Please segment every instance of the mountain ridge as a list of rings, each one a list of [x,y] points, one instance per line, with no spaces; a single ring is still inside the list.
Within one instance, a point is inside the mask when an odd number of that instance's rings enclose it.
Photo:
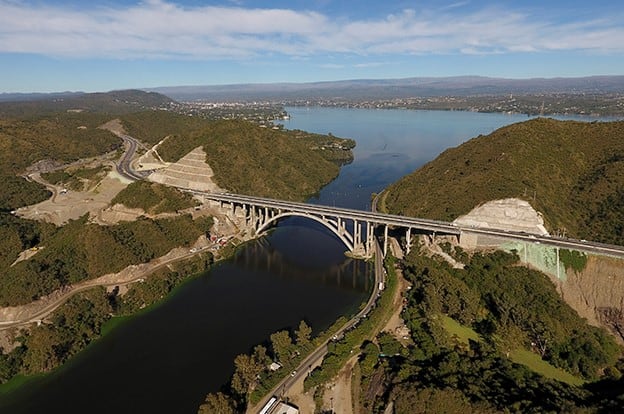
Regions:
[[[403,98],[418,96],[438,96],[451,95],[460,96],[523,93],[611,93],[624,92],[624,76],[612,75],[598,75],[587,77],[564,77],[517,79],[474,76],[434,77],[416,77],[392,79],[356,79],[335,81],[260,83],[250,83],[219,85],[189,85],[146,88],[141,90],[160,93],[177,100],[211,99],[216,100],[247,100],[314,99],[332,98],[367,99]]]

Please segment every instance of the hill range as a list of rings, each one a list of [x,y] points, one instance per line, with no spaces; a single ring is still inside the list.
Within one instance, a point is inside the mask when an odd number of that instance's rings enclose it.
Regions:
[[[467,96],[484,96],[514,94],[605,94],[624,93],[624,76],[600,76],[569,78],[544,78],[518,79],[496,78],[477,76],[459,76],[455,77],[415,77],[399,79],[368,79],[297,83],[259,83],[216,85],[195,85],[142,88],[143,91],[157,92],[176,100],[186,101],[208,99],[216,101],[250,101],[259,100],[270,101],[343,98],[352,100],[406,98],[412,97]],[[94,95],[81,92],[67,92],[50,93],[0,93],[0,102],[35,101],[55,101],[57,104],[68,98],[79,98],[84,95]]]
[[[268,101],[342,98],[352,100],[406,98],[410,97],[463,96],[478,96],[520,94],[608,94],[624,92],[624,76],[598,76],[574,78],[554,78],[510,79],[475,76],[460,76],[456,77],[418,77],[399,79],[384,79],[376,80],[370,79],[301,83],[283,83],[177,86],[150,88],[144,90],[163,94],[173,99],[184,101],[206,99],[217,101],[243,101],[264,100]]]

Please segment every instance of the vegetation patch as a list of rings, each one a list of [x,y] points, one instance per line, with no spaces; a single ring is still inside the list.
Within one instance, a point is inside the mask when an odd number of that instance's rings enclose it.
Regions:
[[[35,247],[44,239],[53,234],[56,229],[52,224],[29,220],[26,220],[11,214],[0,212],[0,268],[7,269],[17,258],[21,251]]]
[[[471,328],[460,324],[453,319],[445,315],[442,315],[442,322],[443,326],[449,334],[453,337],[466,344],[469,344],[470,341],[480,341],[481,339],[478,333]]]
[[[138,181],[130,184],[114,197],[110,204],[122,204],[129,208],[139,208],[150,214],[157,214],[167,212],[174,212],[200,205],[189,193],[184,193],[177,189],[156,183],[151,183],[147,181]]]
[[[566,269],[571,269],[577,272],[581,272],[585,269],[587,262],[587,256],[585,253],[574,250],[561,249],[559,253],[559,257],[561,261],[564,265]]]
[[[211,218],[200,218],[193,220],[189,214],[172,218],[155,220],[141,219],[131,222],[123,222],[114,226],[102,226],[87,223],[87,216],[71,221],[44,238],[46,248],[29,260],[20,262],[6,270],[4,276],[0,280],[0,306],[14,306],[27,303],[64,286],[120,270],[131,264],[144,263],[163,255],[175,247],[188,246],[202,234],[208,232],[212,224]]]
[[[541,273],[516,266],[517,257],[508,253],[475,254],[470,258],[465,269],[453,269],[445,262],[420,255],[414,250],[402,263],[404,274],[413,287],[407,294],[407,304],[402,316],[410,331],[411,343],[399,350],[382,335],[377,338],[383,357],[361,370],[362,395],[359,402],[366,412],[382,413],[392,400],[396,412],[442,412],[459,410],[469,412],[576,412],[619,409],[623,407],[622,381],[618,374],[623,367],[622,350],[605,331],[589,326],[561,300],[551,282]],[[581,377],[595,382],[585,384]]]
[[[41,174],[42,178],[55,185],[63,186],[74,191],[83,191],[94,185],[98,181],[102,179],[110,170],[110,166],[97,166],[99,167],[61,170]]]
[[[540,356],[533,352],[523,349],[517,349],[509,353],[511,360],[519,364],[525,365],[533,371],[545,377],[557,380],[567,384],[579,386],[585,383],[585,381],[578,377],[574,376],[567,372],[559,368],[553,366],[539,357]]]
[[[3,173],[0,168],[0,181],[2,185],[0,193],[0,212],[9,212],[17,209],[17,208],[39,203],[51,197],[52,193],[46,189],[46,187],[36,182],[27,180],[22,177],[9,173]]]
[[[509,352],[509,357],[513,362],[524,365],[533,371],[545,377],[557,380],[572,385],[581,385],[586,382],[582,379],[571,374],[560,368],[557,368],[545,361],[537,353],[524,349],[517,349]],[[478,333],[473,329],[467,326],[462,325],[453,319],[445,315],[442,315],[442,324],[444,328],[454,340],[458,340],[466,345],[470,345],[470,341],[483,341]]]

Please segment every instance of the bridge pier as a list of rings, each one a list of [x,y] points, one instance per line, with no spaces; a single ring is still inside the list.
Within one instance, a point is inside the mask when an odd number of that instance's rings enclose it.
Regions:
[[[422,229],[423,224],[419,221],[414,226],[404,222],[411,219],[387,218],[375,212],[368,213],[352,210],[311,205],[239,195],[214,193],[206,193],[201,196],[206,200],[216,203],[230,214],[243,218],[245,223],[256,236],[262,235],[267,229],[283,218],[294,216],[303,217],[319,222],[331,231],[343,242],[347,249],[354,257],[367,258],[373,257],[375,253],[375,233],[378,226],[383,226],[383,242],[382,255],[387,256],[389,247],[389,226],[404,228],[406,232],[404,250],[409,253],[413,245],[412,228]],[[459,231],[451,226],[449,233],[460,235]],[[425,223],[423,227],[436,226],[442,225]]]
[[[388,248],[388,225],[384,225],[384,235],[383,254],[385,258],[387,256]]]
[[[371,257],[373,256],[374,234],[374,225],[368,222],[366,223],[367,229],[366,251],[366,256],[370,258]]]
[[[406,231],[406,247],[405,245],[406,254],[409,254],[411,250],[411,229],[409,226]]]

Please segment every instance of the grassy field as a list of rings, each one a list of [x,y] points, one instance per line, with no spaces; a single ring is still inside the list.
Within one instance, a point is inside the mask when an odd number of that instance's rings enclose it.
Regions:
[[[579,386],[585,383],[585,381],[561,369],[555,367],[540,358],[540,356],[530,351],[523,349],[516,349],[509,354],[509,358],[514,362],[525,366],[537,373],[545,377],[553,379],[572,385]],[[445,329],[450,335],[455,337],[462,342],[466,344],[471,340],[480,341],[480,336],[471,328],[460,324],[453,319],[445,315],[442,315],[442,324]]]
[[[469,340],[480,341],[481,339],[479,335],[471,328],[460,324],[453,319],[445,315],[442,315],[442,322],[443,326],[448,333],[452,336],[456,336],[462,343],[468,344]]]
[[[568,384],[579,386],[585,383],[585,381],[565,371],[555,367],[543,360],[536,354],[530,351],[523,349],[516,349],[508,355],[512,361],[526,366],[535,372],[548,378],[555,379]]]

